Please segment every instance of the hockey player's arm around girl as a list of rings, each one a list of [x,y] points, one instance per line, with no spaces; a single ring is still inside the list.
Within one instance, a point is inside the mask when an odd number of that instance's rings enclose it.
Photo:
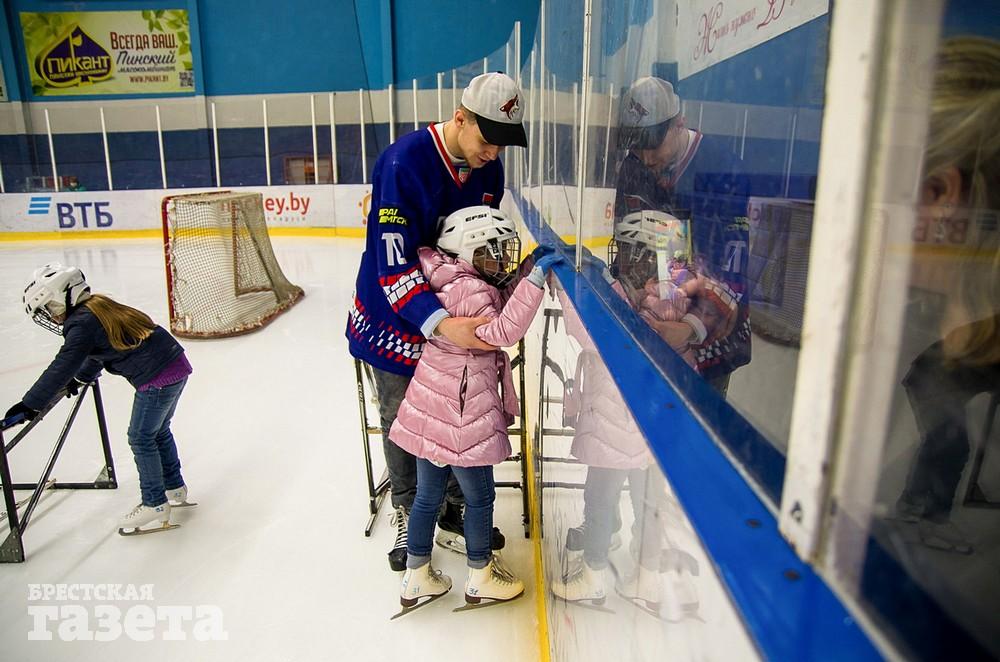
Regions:
[[[36,270],[22,297],[26,311],[37,324],[65,338],[55,358],[21,400],[7,411],[7,417],[19,414],[30,420],[64,389],[73,394],[81,383],[93,381],[103,369],[126,378],[136,390],[128,432],[128,441],[134,455],[139,476],[142,501],[121,519],[119,532],[128,535],[175,528],[169,523],[171,503],[187,506],[185,486],[170,423],[191,368],[183,349],[172,336],[143,312],[119,303],[104,295],[93,294],[79,268],[50,264]]]

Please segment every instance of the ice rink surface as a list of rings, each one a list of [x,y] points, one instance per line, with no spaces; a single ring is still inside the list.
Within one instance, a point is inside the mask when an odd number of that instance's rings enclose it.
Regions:
[[[226,340],[181,340],[194,369],[173,422],[186,484],[199,507],[173,511],[178,529],[130,539],[117,535],[116,520],[139,501],[138,478],[125,435],[134,391],[124,379],[106,375],[101,381],[119,489],[46,492],[24,535],[26,563],[0,565],[0,659],[11,662],[67,660],[269,660],[533,660],[539,657],[531,543],[522,534],[519,491],[498,489],[496,521],[507,537],[506,561],[526,581],[526,595],[514,603],[459,614],[466,571],[464,557],[436,548],[433,561],[456,583],[449,596],[401,619],[388,621],[398,609],[399,574],[389,571],[385,556],[394,538],[387,501],[371,538],[363,537],[368,511],[355,376],[343,333],[363,239],[273,238],[276,255],[288,279],[306,291],[305,299],[262,331]],[[167,303],[161,242],[154,239],[0,242],[0,332],[5,343],[0,369],[0,404],[4,409],[18,401],[59,349],[61,339],[31,322],[21,307],[21,294],[34,268],[53,261],[81,267],[93,289],[145,311],[166,328]],[[87,399],[51,476],[63,482],[95,479],[103,465],[93,404]],[[65,400],[10,453],[14,481],[35,482],[52,450],[70,405]],[[84,600],[81,587],[108,584],[148,591],[137,601],[101,592]],[[66,590],[77,584],[75,599],[41,599],[45,585]],[[497,479],[516,480],[516,466],[501,465]],[[372,444],[377,473],[381,473],[382,453],[377,437]]]

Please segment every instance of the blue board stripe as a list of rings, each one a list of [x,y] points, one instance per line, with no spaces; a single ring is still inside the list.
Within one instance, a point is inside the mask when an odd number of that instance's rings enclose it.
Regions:
[[[608,304],[594,287],[604,281],[594,267],[584,267],[585,277],[580,277],[570,265],[572,260],[553,269],[582,320],[704,546],[752,639],[766,660],[882,660],[876,648],[836,596],[810,566],[802,562],[778,532],[776,520],[689,409],[681,395],[651,362],[645,352],[663,345],[655,335],[629,334],[613,315]],[[536,240],[569,249],[548,226],[543,224],[535,207],[514,193],[527,225]]]

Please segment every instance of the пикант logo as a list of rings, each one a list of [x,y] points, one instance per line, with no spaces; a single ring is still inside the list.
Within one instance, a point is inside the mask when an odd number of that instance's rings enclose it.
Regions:
[[[35,59],[35,70],[48,86],[60,88],[106,80],[112,76],[111,56],[107,50],[87,34],[78,25],[74,25],[49,48],[41,52]]]

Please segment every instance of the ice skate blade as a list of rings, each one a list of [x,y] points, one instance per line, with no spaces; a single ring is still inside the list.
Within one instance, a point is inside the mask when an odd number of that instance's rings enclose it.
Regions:
[[[198,502],[190,502],[184,501],[186,502],[179,502],[175,503],[170,501],[170,505],[172,509],[192,507],[198,506]]]
[[[470,596],[466,595],[466,604],[451,611],[456,612],[461,612],[490,607],[508,603],[518,599],[524,595],[524,589],[513,597],[506,599],[474,598],[480,602],[468,602]]]
[[[33,495],[30,495],[19,500],[15,503],[15,510],[18,510],[30,501]],[[53,478],[46,481],[42,491],[43,494],[55,485],[56,479]],[[0,521],[6,520],[8,513],[4,512],[0,514]]]
[[[405,604],[401,604],[401,611],[390,617],[390,621],[417,610],[429,604],[446,595],[450,591],[450,587],[446,592],[431,596],[426,600],[422,602],[418,602],[411,606],[406,606]]]
[[[659,620],[667,621],[660,613],[660,603],[652,603],[642,599],[627,596],[616,590],[616,593],[631,604],[655,618]]]
[[[559,598],[568,605],[588,609],[594,611],[612,614],[616,614],[616,611],[605,606],[604,605],[605,599],[603,598],[596,600],[588,599],[576,600],[572,601]]]
[[[173,524],[166,522],[161,524],[161,526],[149,529],[134,529],[127,531],[123,528],[119,528],[118,533],[122,536],[128,537],[162,532],[181,527],[179,524]]]
[[[445,549],[464,556],[467,552],[465,544],[458,541],[459,535],[449,531],[440,530],[435,538],[435,544]]]

